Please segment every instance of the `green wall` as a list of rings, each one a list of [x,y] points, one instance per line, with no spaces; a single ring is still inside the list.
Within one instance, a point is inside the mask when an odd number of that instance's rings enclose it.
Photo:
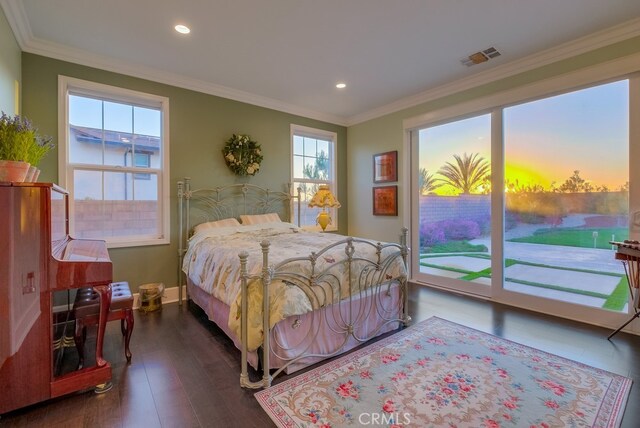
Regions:
[[[114,281],[127,280],[134,290],[142,283],[163,282],[168,288],[177,285],[177,213],[176,182],[186,176],[191,177],[194,188],[247,182],[282,191],[290,178],[290,123],[336,132],[338,136],[337,152],[339,193],[342,206],[339,212],[340,233],[346,233],[348,213],[347,198],[347,180],[339,178],[346,176],[347,160],[346,127],[339,126],[180,88],[27,53],[22,53],[23,113],[33,120],[43,134],[58,136],[57,109],[57,87],[58,75],[63,75],[163,96],[170,98],[170,171],[171,193],[171,243],[167,245],[110,249],[109,253],[114,265]],[[262,145],[264,157],[260,172],[255,177],[239,178],[232,174],[225,165],[221,152],[224,142],[234,133],[249,134]],[[40,166],[42,171],[39,181],[58,181],[57,150],[47,155]]]
[[[203,185],[221,185],[245,181],[273,188],[281,188],[290,178],[290,156],[289,127],[291,123],[332,131],[338,133],[338,171],[339,193],[342,207],[339,211],[340,233],[388,241],[397,241],[405,214],[404,205],[408,197],[404,184],[406,173],[403,163],[408,154],[404,145],[403,120],[443,108],[583,68],[640,51],[640,36],[632,39],[533,70],[432,101],[349,127],[343,127],[180,88],[26,53],[22,54],[23,113],[34,121],[43,133],[57,137],[57,75],[63,75],[170,97],[171,223],[171,245],[139,247],[110,250],[116,280],[128,280],[135,290],[142,283],[162,281],[168,286],[176,285],[177,267],[177,227],[175,182],[185,176],[191,176],[195,187]],[[372,155],[391,150],[399,150],[399,217],[372,216]],[[233,133],[246,133],[262,144],[266,156],[261,171],[257,176],[244,180],[233,176],[224,164],[220,151],[224,142]],[[57,152],[52,152],[41,164],[41,181],[58,181]],[[0,20],[0,32],[11,31],[5,20]],[[7,62],[3,44],[2,67]],[[14,61],[7,61],[15,69]]]
[[[403,216],[407,215],[404,204],[409,198],[408,191],[403,184],[407,173],[403,165],[403,160],[408,159],[408,147],[405,147],[403,125],[403,120],[506,90],[511,89],[617,58],[640,52],[640,37],[637,37],[507,78],[425,103],[355,125],[348,127],[348,171],[347,178],[351,209],[348,214],[349,234],[387,241],[397,241],[400,230],[404,223]],[[398,149],[399,176],[398,188],[399,217],[380,217],[372,215],[372,158],[374,154]]]
[[[21,80],[21,51],[15,39],[14,35],[1,7],[0,9],[0,110],[10,115],[18,113],[18,109],[15,103],[15,81],[20,85]]]

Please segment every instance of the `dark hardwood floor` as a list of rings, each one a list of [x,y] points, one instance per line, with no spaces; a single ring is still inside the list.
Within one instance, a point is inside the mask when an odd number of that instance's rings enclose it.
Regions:
[[[0,426],[15,427],[265,427],[274,426],[253,397],[254,392],[239,388],[240,353],[218,328],[209,323],[198,308],[168,304],[159,312],[135,315],[135,327],[131,344],[133,359],[130,365],[126,364],[118,323],[109,323],[106,341],[105,357],[112,363],[114,387],[108,392],[99,395],[89,391],[42,403],[2,415]],[[417,321],[436,316],[632,378],[634,382],[621,426],[627,428],[637,428],[640,423],[640,337],[621,333],[609,341],[605,338],[611,331],[471,298],[412,285],[410,302],[413,319]]]

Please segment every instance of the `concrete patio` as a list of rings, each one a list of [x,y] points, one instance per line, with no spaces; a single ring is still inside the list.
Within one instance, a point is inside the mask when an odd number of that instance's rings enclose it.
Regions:
[[[504,258],[521,262],[505,268],[505,289],[594,307],[602,307],[607,298],[571,292],[571,289],[608,296],[614,291],[624,273],[624,269],[620,261],[615,260],[615,250],[609,250],[514,242],[504,241]],[[457,253],[443,254],[434,254],[422,255],[421,261],[433,266],[420,266],[420,272],[452,278],[462,278],[471,273],[476,273],[490,267],[490,259],[474,257],[472,253]],[[524,224],[505,233],[505,239],[530,235],[542,226]],[[563,219],[562,227],[580,226],[583,222],[585,215],[577,214]],[[491,252],[490,238],[479,238],[469,242],[474,245],[482,244],[488,248],[489,253],[474,253],[489,256]],[[471,280],[474,282],[489,285],[491,278],[482,277]],[[547,288],[529,284],[541,284],[551,287]],[[452,269],[461,270],[467,273],[453,271]],[[530,264],[537,264],[545,266],[534,266]]]

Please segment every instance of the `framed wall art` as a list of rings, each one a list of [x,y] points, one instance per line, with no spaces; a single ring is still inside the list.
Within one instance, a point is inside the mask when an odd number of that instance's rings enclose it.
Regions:
[[[397,185],[392,186],[385,186],[373,187],[373,215],[384,216],[398,216]]]
[[[373,155],[373,179],[374,183],[384,183],[397,181],[397,151],[392,151],[388,152]]]

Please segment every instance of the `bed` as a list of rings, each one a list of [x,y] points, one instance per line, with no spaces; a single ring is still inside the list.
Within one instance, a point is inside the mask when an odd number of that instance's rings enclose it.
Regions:
[[[345,352],[379,335],[409,324],[407,282],[407,230],[403,229],[398,243],[383,243],[329,233],[309,232],[298,227],[300,221],[292,222],[293,212],[300,214],[300,188],[294,195],[289,186],[286,191],[272,191],[248,183],[221,187],[192,189],[190,179],[178,182],[179,250],[179,284],[186,283],[187,298],[197,305],[231,338],[242,353],[240,383],[242,387],[255,388],[268,387],[275,376],[282,372],[291,373],[322,360]],[[248,365],[257,369],[262,366],[263,378],[256,382],[249,381]]]

